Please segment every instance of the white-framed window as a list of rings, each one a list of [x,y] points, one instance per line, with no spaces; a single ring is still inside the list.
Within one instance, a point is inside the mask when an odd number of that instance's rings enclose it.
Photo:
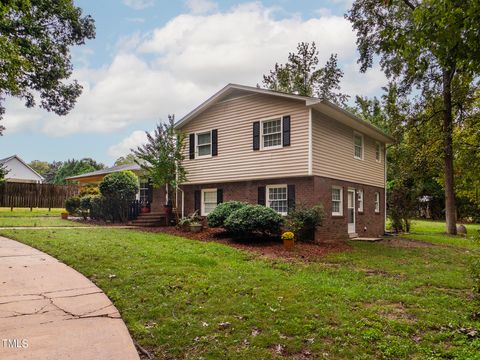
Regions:
[[[201,216],[207,216],[217,205],[217,189],[202,189],[201,192]]]
[[[270,119],[261,121],[261,145],[262,149],[271,148],[275,148],[282,147],[282,118],[280,117],[278,118]]]
[[[362,134],[355,132],[353,137],[354,141],[354,158],[357,159],[363,160],[364,148],[364,139]]]
[[[332,189],[332,215],[343,215],[343,187],[333,186]]]
[[[375,142],[375,158],[377,162],[381,162],[381,152],[382,148],[380,142]]]
[[[358,189],[360,190],[357,190],[358,204],[358,212],[363,212],[364,210],[364,193],[362,189]]]
[[[380,194],[379,192],[375,192],[374,203],[375,212],[378,213],[380,212]]]
[[[148,202],[149,198],[149,192],[150,186],[149,188],[149,183],[148,179],[140,179],[139,184],[139,188],[138,199],[142,205],[146,206]]]
[[[206,157],[210,157],[212,153],[212,135],[211,131],[208,131],[204,132],[200,132],[195,134],[196,140],[196,146],[195,157],[198,158]]]
[[[268,185],[266,188],[266,205],[279,213],[283,215],[287,215],[288,211],[288,190],[287,185]]]

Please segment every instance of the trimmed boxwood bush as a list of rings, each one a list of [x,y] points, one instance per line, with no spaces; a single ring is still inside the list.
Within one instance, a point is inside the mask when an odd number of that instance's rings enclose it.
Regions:
[[[77,213],[79,209],[80,205],[80,198],[77,196],[72,196],[74,197],[67,198],[65,202],[65,208],[68,213],[73,215]]]
[[[272,209],[259,205],[246,205],[231,213],[224,222],[225,229],[234,235],[238,236],[259,235],[277,236],[280,234],[282,225],[284,220],[282,216]]]
[[[220,204],[208,215],[207,219],[209,227],[223,227],[226,219],[235,211],[247,205],[246,203],[235,201],[225,202]]]
[[[122,171],[120,172],[112,173],[104,177],[99,186],[99,188],[104,200],[103,210],[105,211],[106,218],[112,221],[120,220],[121,222],[125,222],[128,217],[128,211],[130,204],[135,198],[135,196],[139,189],[139,181],[137,176],[131,171]]]

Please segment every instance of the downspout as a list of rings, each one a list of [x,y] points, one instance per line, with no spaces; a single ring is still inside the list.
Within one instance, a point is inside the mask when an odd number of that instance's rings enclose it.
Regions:
[[[312,120],[312,109],[310,106],[309,110],[309,114],[308,133],[308,175],[311,176],[312,174],[313,152],[313,132],[312,125],[313,127]]]
[[[387,216],[387,147],[385,143],[384,150],[384,232],[385,234],[387,230],[386,226]]]

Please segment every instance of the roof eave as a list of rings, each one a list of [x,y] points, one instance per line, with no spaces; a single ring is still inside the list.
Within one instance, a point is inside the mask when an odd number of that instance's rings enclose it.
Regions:
[[[340,114],[354,122],[347,125],[361,132],[362,128],[368,131],[370,136],[387,144],[393,143],[394,139],[390,136],[372,124],[356,116],[350,112],[345,110],[337,105],[327,100],[320,100],[316,101],[307,102],[307,104],[305,105],[315,108],[320,111],[325,110],[325,107],[331,109],[338,114]],[[339,121],[339,117],[335,120]]]

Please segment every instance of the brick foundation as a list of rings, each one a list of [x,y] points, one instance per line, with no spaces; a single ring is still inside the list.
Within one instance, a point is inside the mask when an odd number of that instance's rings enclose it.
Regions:
[[[324,207],[326,216],[323,225],[317,229],[315,236],[316,241],[330,241],[348,238],[347,211],[347,192],[349,188],[358,190],[362,189],[364,193],[364,209],[363,213],[358,213],[358,196],[355,197],[356,232],[359,236],[370,237],[381,236],[384,232],[384,189],[382,188],[316,176],[293,178],[249,181],[192,185],[185,185],[181,187],[185,193],[185,214],[194,213],[194,190],[209,189],[215,188],[223,190],[223,198],[224,202],[232,200],[243,201],[256,204],[258,199],[258,187],[277,184],[295,185],[295,203],[311,206],[321,203]],[[332,209],[331,192],[332,186],[341,186],[343,190],[343,216],[332,216]],[[380,210],[377,214],[374,209],[374,202],[375,192],[380,192]]]

